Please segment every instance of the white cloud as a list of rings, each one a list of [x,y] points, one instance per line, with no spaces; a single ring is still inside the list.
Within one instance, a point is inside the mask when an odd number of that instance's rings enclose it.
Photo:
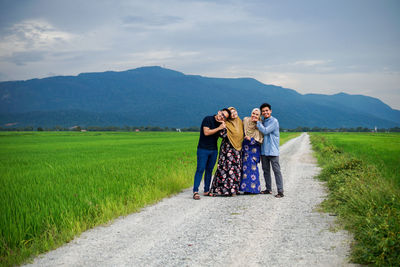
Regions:
[[[399,31],[398,16],[388,12],[376,13],[376,6],[382,10],[391,11],[390,5],[378,2],[367,2],[361,11],[358,5],[341,0],[330,3],[312,1],[306,5],[298,1],[285,2],[260,0],[244,1],[154,0],[150,1],[128,0],[109,1],[77,0],[64,1],[38,0],[26,2],[22,5],[11,1],[10,15],[0,9],[0,15],[5,23],[0,25],[0,80],[24,79],[47,76],[49,72],[69,75],[84,72],[130,69],[147,65],[159,65],[186,73],[217,77],[254,77],[263,82],[284,86],[303,92],[334,93],[341,91],[377,96],[394,107],[400,108],[392,99],[398,100],[399,78]]]
[[[77,35],[55,29],[52,25],[44,20],[27,20],[16,24],[8,29],[9,34],[0,39],[0,56],[11,56],[15,53],[19,52],[36,51],[47,51],[50,49],[60,48],[74,39]]]
[[[330,94],[335,94],[340,92],[344,92],[350,94],[360,94],[378,98],[393,108],[400,109],[400,72],[384,72],[362,73],[357,72],[349,73],[278,73],[268,72],[266,73],[257,73],[255,78],[264,83],[277,85],[288,88],[294,89],[300,93],[305,94],[309,93]]]
[[[297,61],[293,63],[289,63],[289,65],[292,65],[299,66],[297,65],[309,67],[312,66],[316,66],[323,65],[327,64],[331,62],[331,60],[304,60],[300,61]]]

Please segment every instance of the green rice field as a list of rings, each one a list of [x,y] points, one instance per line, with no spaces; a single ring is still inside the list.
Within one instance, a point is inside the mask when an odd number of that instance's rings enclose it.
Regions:
[[[312,133],[311,140],[320,165],[323,168],[319,177],[326,182],[329,189],[329,198],[323,202],[322,208],[326,211],[337,215],[340,225],[351,232],[355,238],[352,246],[351,260],[357,263],[378,266],[400,266],[400,134],[380,133]]]
[[[330,142],[344,152],[348,153],[364,161],[374,165],[378,168],[381,173],[383,178],[394,180],[400,187],[400,134],[396,133],[324,133],[323,136]]]
[[[196,163],[196,150],[199,133],[151,132],[0,132],[0,230],[0,265],[9,265],[20,264],[30,257],[55,248],[69,241],[82,232],[97,225],[103,224],[113,219],[139,210],[146,205],[156,202],[163,198],[179,192],[183,189],[192,186]],[[281,143],[300,134],[298,133],[281,133]]]

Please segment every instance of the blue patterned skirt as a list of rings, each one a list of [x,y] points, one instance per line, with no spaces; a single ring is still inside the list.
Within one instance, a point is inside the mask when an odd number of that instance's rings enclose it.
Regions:
[[[243,148],[242,150],[243,154],[242,158],[243,160],[242,177],[240,186],[240,190],[244,192],[257,194],[261,192],[261,188],[259,176],[259,170],[257,165],[260,161],[261,147],[260,143],[256,142],[252,137],[250,141],[246,139],[243,142]]]

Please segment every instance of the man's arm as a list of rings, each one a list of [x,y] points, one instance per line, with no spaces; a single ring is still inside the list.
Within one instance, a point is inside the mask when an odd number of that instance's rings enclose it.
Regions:
[[[260,131],[261,132],[265,135],[269,134],[270,133],[275,130],[278,126],[278,124],[276,120],[274,120],[271,124],[266,127],[259,121],[257,123],[257,127]]]
[[[210,129],[209,127],[204,126],[203,129],[204,135],[207,136],[212,135],[225,128],[226,126],[225,127],[225,122],[222,122],[220,126],[214,129]]]

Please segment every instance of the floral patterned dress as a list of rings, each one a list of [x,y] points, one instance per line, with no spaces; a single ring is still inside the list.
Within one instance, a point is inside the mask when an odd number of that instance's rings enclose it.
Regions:
[[[258,166],[257,165],[260,161],[260,152],[261,148],[260,144],[252,138],[250,141],[244,138],[243,145],[243,173],[240,188],[244,192],[256,194],[260,193],[261,189]]]
[[[242,164],[241,151],[236,150],[231,144],[228,138],[226,129],[219,132],[223,139],[221,143],[217,169],[215,173],[211,188],[211,192],[217,195],[221,195],[230,196],[233,194],[237,194],[240,189],[240,185]]]

